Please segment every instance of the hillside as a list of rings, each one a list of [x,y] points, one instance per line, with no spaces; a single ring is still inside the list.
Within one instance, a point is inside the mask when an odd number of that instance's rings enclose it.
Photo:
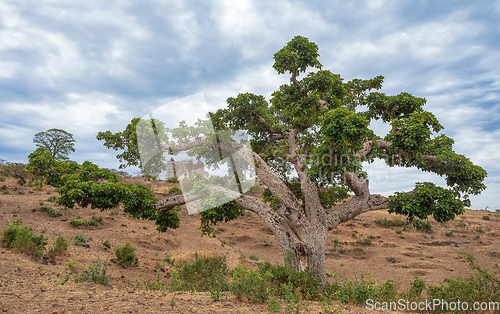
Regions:
[[[59,196],[54,188],[46,186],[40,190],[35,187],[19,186],[14,178],[7,178],[0,185],[0,229],[7,227],[10,221],[22,218],[22,225],[30,226],[35,234],[43,233],[49,240],[49,246],[59,234],[69,240],[80,234],[88,241],[79,247],[71,243],[67,254],[52,260],[37,260],[24,254],[11,252],[4,247],[0,247],[0,311],[11,313],[39,312],[50,313],[106,312],[127,313],[138,312],[223,313],[267,312],[267,305],[238,301],[233,297],[214,303],[208,293],[173,292],[165,291],[147,291],[142,286],[143,281],[155,281],[158,268],[162,280],[167,280],[167,268],[162,261],[166,253],[175,260],[193,259],[195,254],[208,256],[225,255],[230,268],[240,264],[254,270],[262,259],[277,264],[283,264],[282,252],[275,238],[255,214],[248,214],[235,221],[218,225],[215,238],[201,237],[197,215],[188,215],[185,209],[181,212],[181,227],[161,234],[156,231],[154,223],[134,219],[124,214],[119,207],[103,213],[86,208],[64,209],[49,201],[50,197]],[[428,232],[417,231],[411,226],[396,226],[390,227],[380,221],[404,221],[403,217],[388,214],[387,209],[366,213],[330,232],[326,260],[327,270],[338,271],[338,275],[350,278],[364,274],[381,283],[391,278],[400,285],[400,290],[406,290],[416,274],[428,284],[438,285],[446,278],[471,275],[472,271],[459,255],[461,251],[473,253],[481,265],[491,269],[495,262],[500,262],[500,213],[466,210],[465,216],[443,225],[431,220],[432,229]],[[77,268],[85,268],[99,258],[106,262],[113,280],[105,286],[92,283],[75,283],[71,280],[64,282],[70,271],[64,263],[73,260]],[[139,266],[124,268],[116,263],[112,247],[123,244],[129,240],[139,256]],[[89,221],[93,214],[102,215],[102,222],[96,226],[73,226],[71,218]],[[156,181],[145,183],[157,192],[163,193],[172,183]],[[41,203],[61,210],[62,216],[51,218],[46,211],[40,211]],[[340,309],[343,313],[364,312],[364,308],[344,304]],[[307,312],[320,312],[319,303],[306,304]],[[103,240],[109,240],[111,249],[102,244]],[[170,306],[173,297],[176,305]],[[256,196],[262,191],[252,191]]]

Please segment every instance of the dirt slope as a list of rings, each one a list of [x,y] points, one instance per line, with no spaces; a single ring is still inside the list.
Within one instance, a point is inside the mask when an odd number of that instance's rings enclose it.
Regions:
[[[89,240],[85,246],[71,245],[66,256],[57,257],[52,263],[0,248],[0,311],[11,313],[84,313],[105,312],[128,313],[140,312],[213,313],[245,313],[266,312],[268,306],[237,301],[232,297],[214,304],[208,293],[168,292],[146,291],[139,286],[146,280],[153,281],[166,253],[176,260],[192,259],[195,253],[211,256],[226,255],[229,266],[234,267],[239,263],[254,270],[262,259],[276,264],[283,262],[282,252],[275,238],[256,215],[247,215],[235,221],[218,225],[217,238],[202,237],[199,229],[199,217],[188,215],[185,209],[181,214],[181,227],[161,234],[157,232],[152,222],[136,220],[123,214],[120,208],[98,214],[104,218],[100,226],[73,226],[70,222],[71,218],[89,220],[95,212],[87,208],[62,209],[47,200],[50,196],[57,196],[55,189],[46,186],[40,191],[33,187],[19,187],[11,177],[0,185],[7,189],[0,190],[0,230],[4,229],[10,221],[21,218],[22,224],[30,226],[36,234],[44,233],[50,244],[60,234],[68,239],[78,234]],[[371,275],[377,283],[392,279],[405,291],[416,274],[430,284],[438,284],[448,277],[468,276],[472,272],[457,253],[463,251],[473,253],[479,263],[491,269],[495,262],[500,262],[500,214],[467,210],[463,218],[441,225],[433,220],[431,233],[415,231],[410,225],[398,235],[399,226],[387,228],[376,223],[377,220],[403,218],[388,214],[385,209],[364,214],[330,232],[327,248],[326,264],[328,270],[338,271],[338,275],[351,278],[358,274]],[[62,285],[69,273],[69,268],[62,263],[72,260],[76,267],[84,268],[99,258],[108,263],[108,271],[114,279],[106,286],[90,283],[75,283],[70,280]],[[104,239],[109,239],[111,247],[130,241],[135,248],[140,262],[138,268],[124,268],[115,263],[113,250],[101,245]],[[47,213],[35,209],[40,207],[40,202],[62,210],[62,217],[50,218]],[[339,309],[345,313],[365,313],[364,308],[346,305]],[[159,181],[151,183],[151,188],[159,193],[172,185]],[[304,312],[321,312],[320,304],[312,302],[304,305]],[[160,278],[166,280],[167,271],[160,271]]]

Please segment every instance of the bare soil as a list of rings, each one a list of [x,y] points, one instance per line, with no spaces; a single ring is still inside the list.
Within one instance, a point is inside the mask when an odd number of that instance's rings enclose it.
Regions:
[[[49,247],[59,233],[68,240],[79,234],[90,240],[84,246],[70,245],[67,254],[50,261],[38,259],[0,247],[0,312],[15,313],[99,313],[105,312],[124,313],[156,313],[165,312],[188,313],[254,313],[267,312],[267,305],[238,301],[232,295],[219,302],[212,302],[209,293],[146,291],[141,283],[155,281],[158,268],[161,280],[168,281],[168,269],[162,261],[166,252],[176,261],[194,258],[195,253],[201,256],[225,255],[230,269],[239,264],[255,270],[260,260],[282,265],[283,254],[274,236],[256,215],[249,214],[234,221],[217,225],[216,239],[200,235],[198,215],[188,215],[185,209],[181,212],[181,228],[158,234],[153,222],[136,220],[123,213],[121,208],[103,212],[94,211],[89,208],[64,209],[48,201],[49,196],[59,196],[54,188],[45,186],[40,192],[37,188],[17,185],[15,179],[7,178],[0,186],[6,185],[0,192],[0,231],[8,226],[8,222],[21,218],[23,225],[30,226],[35,234],[43,233],[49,240]],[[385,218],[406,220],[382,210],[363,214],[331,231],[326,250],[326,268],[345,278],[364,275],[380,283],[392,278],[404,292],[417,274],[428,284],[438,285],[446,278],[467,277],[473,272],[458,253],[463,251],[474,254],[480,264],[490,269],[500,261],[500,213],[467,210],[463,217],[443,225],[431,220],[432,228],[430,232],[417,231],[410,225],[399,233],[403,226],[387,228],[375,222]],[[89,282],[74,283],[69,269],[65,262],[74,261],[76,267],[85,269],[99,258],[106,262],[113,280],[106,285]],[[129,240],[139,256],[139,267],[122,267],[117,264],[112,247],[123,244]],[[71,218],[90,220],[95,213],[103,217],[102,225],[74,227],[70,222]],[[61,210],[62,216],[54,218],[39,210],[40,202]],[[303,313],[321,313],[320,302],[309,302],[303,304]],[[161,181],[145,183],[155,191],[162,193],[173,184]],[[339,310],[345,313],[368,313],[364,308],[351,305],[340,305]],[[111,249],[102,244],[104,239],[110,240]],[[252,191],[256,196],[262,191]]]

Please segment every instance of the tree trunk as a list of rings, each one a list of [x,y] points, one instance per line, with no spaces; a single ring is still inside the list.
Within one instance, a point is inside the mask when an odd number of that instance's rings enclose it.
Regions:
[[[325,258],[325,254],[327,235],[327,229],[322,226],[317,226],[313,227],[307,228],[300,238],[293,234],[286,232],[284,237],[282,236],[277,236],[279,242],[283,251],[286,264],[292,267],[298,272],[307,270],[311,272],[313,277],[321,280],[320,289],[324,288],[327,282],[326,277]]]

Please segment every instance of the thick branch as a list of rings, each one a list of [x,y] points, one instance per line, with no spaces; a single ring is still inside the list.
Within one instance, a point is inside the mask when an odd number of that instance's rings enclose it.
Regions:
[[[159,200],[154,206],[155,210],[165,211],[169,211],[176,206],[184,205],[185,204],[202,198],[206,196],[206,195],[201,194],[195,195],[190,195],[185,194],[181,195],[177,195],[173,196],[163,199]]]

